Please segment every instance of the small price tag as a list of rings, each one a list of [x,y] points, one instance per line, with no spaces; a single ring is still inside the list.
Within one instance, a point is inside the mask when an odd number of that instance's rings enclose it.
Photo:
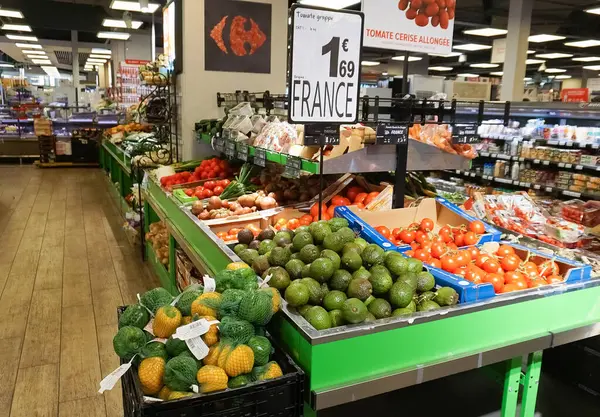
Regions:
[[[547,141],[548,145],[557,145],[560,143],[557,141],[548,141],[548,143]]]
[[[546,187],[545,190],[547,192],[552,192],[553,190],[553,188],[551,187]]]
[[[235,159],[236,155],[236,143],[232,140],[226,140],[225,143],[225,154],[228,158],[233,159]]]
[[[480,155],[486,157],[488,157],[490,154],[487,152],[480,152]]]
[[[573,142],[571,141],[567,141],[566,146],[569,147],[573,147]]]
[[[236,148],[237,154],[237,158],[245,162],[246,161],[248,160],[248,145],[244,143],[238,142],[237,141]]]
[[[550,161],[542,161],[542,164],[548,166],[550,163]]]
[[[196,358],[196,359],[200,360],[206,357],[209,352],[209,348],[206,344],[201,337],[198,337],[186,340],[186,344],[189,349]]]
[[[262,148],[255,148],[254,160],[254,164],[263,167],[267,166],[266,165],[266,150]]]
[[[397,145],[408,144],[408,128],[406,125],[390,124],[385,123],[377,125],[376,136],[376,143],[379,145],[388,145],[390,144]]]
[[[340,141],[340,129],[339,125],[313,124],[306,124],[305,127],[304,146],[309,146],[339,145]]]
[[[541,189],[541,186],[539,184],[535,184],[534,187],[534,189],[539,190]]]
[[[217,136],[215,137],[214,137],[212,142],[213,148],[216,152],[223,153],[224,151],[225,146],[224,143],[225,141],[223,137]]]
[[[565,168],[572,168],[573,165],[571,164],[565,164]]]
[[[287,157],[286,163],[283,174],[284,177],[291,178],[295,179],[300,177],[300,173],[302,164],[302,160],[300,158],[289,155]]]
[[[101,394],[108,390],[112,390],[121,377],[131,368],[133,359],[133,357],[130,362],[125,364],[121,365],[103,379],[100,383],[100,388],[98,392]]]
[[[581,165],[576,165],[575,168],[577,170],[583,170],[583,166]]]
[[[562,167],[560,168],[565,167],[565,164],[563,163],[558,163],[558,167]]]
[[[186,340],[198,337],[208,332],[210,328],[209,322],[205,319],[201,319],[191,323],[187,325],[181,326],[177,329],[173,337],[174,338],[182,340]]]
[[[572,197],[577,198],[581,197],[581,193],[577,192],[567,191],[563,191],[563,195],[569,196]]]
[[[481,139],[477,133],[477,126],[468,124],[456,124],[453,128],[452,139],[454,143],[467,144],[472,144],[479,143]]]
[[[153,329],[153,319],[154,321],[153,317],[147,324],[144,328],[143,330],[148,332],[149,333],[154,336]]]
[[[216,284],[215,280],[207,275],[204,275],[203,277],[204,289],[203,293],[214,292],[216,288]]]
[[[541,161],[539,159],[535,159],[534,158],[533,163],[539,164]]]

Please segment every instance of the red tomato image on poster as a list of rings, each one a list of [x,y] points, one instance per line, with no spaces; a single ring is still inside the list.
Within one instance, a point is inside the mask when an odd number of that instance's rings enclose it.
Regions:
[[[398,5],[398,9],[405,13],[407,19],[412,20],[417,26],[424,27],[431,25],[434,27],[439,27],[444,30],[448,29],[450,20],[454,19],[455,14],[456,0],[399,0]]]

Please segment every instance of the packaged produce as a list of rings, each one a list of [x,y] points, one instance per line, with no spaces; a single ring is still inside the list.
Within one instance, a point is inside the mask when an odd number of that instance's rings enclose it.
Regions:
[[[586,204],[584,201],[578,200],[569,200],[560,204],[561,214],[563,218],[572,222],[585,226],[593,228],[600,224],[600,206]]]

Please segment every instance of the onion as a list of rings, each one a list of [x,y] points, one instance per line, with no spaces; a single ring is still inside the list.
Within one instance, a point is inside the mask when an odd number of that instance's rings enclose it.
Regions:
[[[213,196],[209,198],[208,203],[208,207],[207,205],[208,210],[220,209],[222,207],[222,203],[221,199],[217,196]]]
[[[227,208],[227,210],[230,206],[230,202],[227,200],[222,200],[221,203],[223,208]]]
[[[203,201],[194,201],[192,205],[192,206],[191,210],[194,215],[198,215],[199,214],[204,210],[204,206],[202,202]]]
[[[272,208],[277,207],[277,202],[274,198],[270,197],[265,197],[261,200],[260,205],[262,210],[264,210]]]
[[[210,218],[210,214],[208,210],[203,210],[198,216],[199,219],[202,220],[208,220]]]

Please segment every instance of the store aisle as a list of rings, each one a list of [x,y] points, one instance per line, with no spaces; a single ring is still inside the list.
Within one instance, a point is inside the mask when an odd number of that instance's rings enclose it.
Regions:
[[[112,347],[112,338],[117,329],[116,306],[135,302],[137,294],[157,285],[120,228],[122,221],[112,203],[101,171],[92,169],[69,169],[43,170],[28,166],[0,166],[0,417],[43,416],[61,416],[115,417],[123,415],[120,386],[103,396],[97,394],[99,380],[120,365]]]

